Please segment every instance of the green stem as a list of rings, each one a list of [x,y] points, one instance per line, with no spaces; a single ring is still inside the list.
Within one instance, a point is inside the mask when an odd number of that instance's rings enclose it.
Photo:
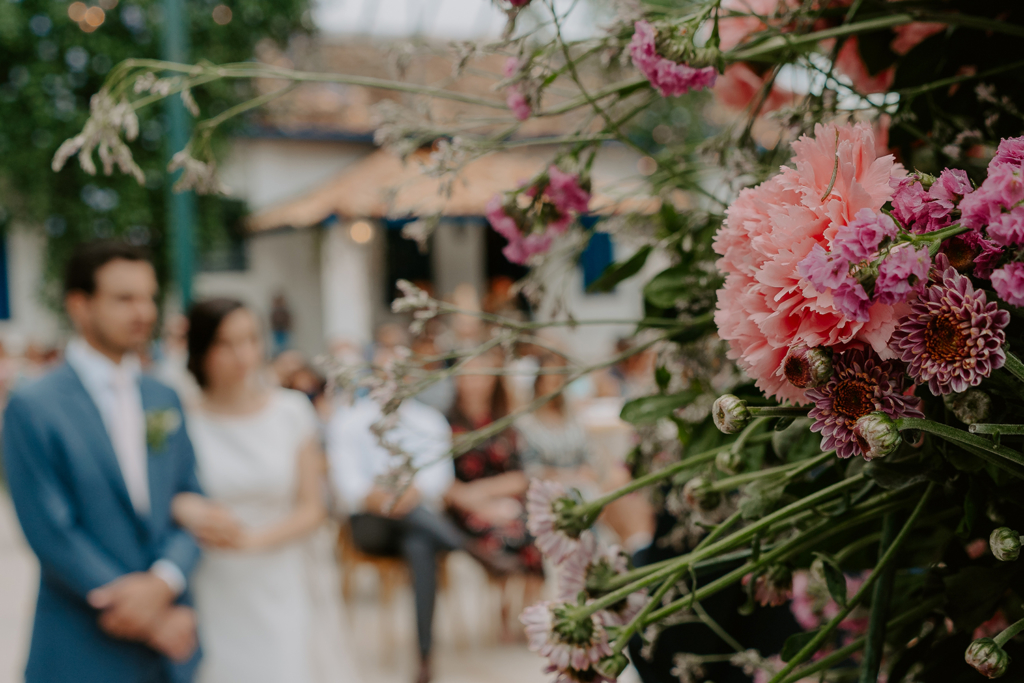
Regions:
[[[896,420],[897,427],[900,431],[909,430],[918,430],[933,434],[948,441],[989,453],[1011,462],[1013,466],[1005,469],[1024,479],[1024,456],[1006,447],[994,443],[990,440],[947,425],[920,418],[900,418]]]
[[[784,679],[781,683],[796,683],[820,671],[825,671],[846,660],[865,645],[866,636],[861,636],[850,643]],[[886,626],[888,630],[895,629],[908,623],[913,623],[930,612],[943,604],[945,597],[939,596],[927,601],[916,607],[905,612],[889,621]]]
[[[618,653],[622,650],[637,631],[645,618],[661,601],[667,593],[683,576],[687,572],[687,567],[681,567],[666,578],[642,609],[621,631],[612,645],[613,652]]]
[[[883,570],[885,571],[876,585],[872,596],[870,617],[866,645],[860,673],[860,683],[876,683],[884,648],[889,604],[891,600],[895,567],[891,564]],[[890,513],[884,517],[879,554],[881,559],[892,544],[896,532],[895,513]]]
[[[1024,618],[1014,623],[994,637],[994,641],[1001,647],[1005,645],[1010,640],[1024,630]]]
[[[835,455],[836,451],[832,450],[815,457],[808,461],[802,461],[785,465],[727,477],[712,483],[703,490],[718,491],[726,491],[734,489],[740,485],[759,479],[781,474],[785,474],[785,479],[791,479],[806,471],[831,458]]]
[[[1016,377],[1020,381],[1024,382],[1024,362],[1008,350],[1005,351],[1006,359],[1004,368]]]
[[[1007,435],[1024,435],[1024,424],[997,424],[975,423],[968,426],[969,433],[974,434]]]
[[[903,527],[886,551],[873,571],[857,593],[850,599],[845,607],[805,645],[769,683],[781,683],[798,665],[817,652],[825,641],[856,606],[860,604],[896,556],[903,542],[909,534],[921,513],[935,485],[934,483],[929,483],[928,487]]]
[[[864,475],[860,473],[843,481],[838,482],[804,498],[784,507],[722,540],[708,545],[701,551],[695,551],[675,559],[673,563],[644,577],[611,592],[591,603],[579,608],[577,616],[581,618],[608,607],[627,597],[632,593],[648,586],[669,575],[679,568],[692,566],[699,561],[736,548],[744,544],[776,522],[792,518],[795,513],[818,506],[860,483],[864,480]]]
[[[805,407],[785,406],[748,406],[748,410],[753,417],[806,417],[810,408]]]
[[[968,231],[969,227],[958,224],[954,224],[945,228],[935,231],[918,235],[911,236],[910,243],[914,245],[925,244],[929,245],[930,254],[933,258],[937,253],[943,241],[957,235]]]

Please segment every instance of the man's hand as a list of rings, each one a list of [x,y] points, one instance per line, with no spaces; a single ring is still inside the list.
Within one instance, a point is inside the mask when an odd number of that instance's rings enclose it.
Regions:
[[[149,646],[175,662],[182,663],[188,661],[194,654],[198,646],[196,631],[196,619],[194,611],[190,608],[182,606],[172,606],[159,618],[147,642]]]
[[[143,641],[148,638],[158,618],[164,613],[176,597],[169,585],[154,573],[146,571],[127,574],[91,592],[87,595],[90,606],[102,611],[99,620],[100,627],[110,635],[117,638]]]

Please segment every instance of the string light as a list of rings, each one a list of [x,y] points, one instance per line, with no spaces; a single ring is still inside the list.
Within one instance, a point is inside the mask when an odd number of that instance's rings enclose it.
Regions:
[[[75,22],[80,22],[84,20],[88,7],[84,2],[77,1],[68,6],[68,15],[71,20]]]
[[[364,220],[359,220],[352,224],[350,228],[350,236],[355,243],[360,244],[364,244],[370,241],[373,236],[373,228],[370,223]]]
[[[220,25],[226,25],[232,20],[233,16],[232,10],[226,5],[222,4],[215,7],[212,12],[212,17],[215,22]]]

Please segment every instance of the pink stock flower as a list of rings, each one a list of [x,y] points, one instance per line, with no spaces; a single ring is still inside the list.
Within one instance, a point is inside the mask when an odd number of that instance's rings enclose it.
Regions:
[[[939,176],[928,191],[928,196],[935,200],[951,202],[958,202],[965,196],[973,191],[973,187],[966,172],[960,169],[947,169],[942,170]]]
[[[821,245],[815,244],[809,253],[798,265],[798,273],[821,291],[837,288],[849,280],[849,261],[837,255],[828,253]]]
[[[911,292],[922,290],[927,281],[931,263],[929,248],[925,246],[915,249],[909,245],[905,245],[891,251],[879,266],[879,275],[875,283],[874,295],[877,301],[890,305],[905,301]]]
[[[923,187],[918,177],[913,174],[892,182],[894,193],[892,198],[893,214],[906,230],[919,234],[933,231],[946,227],[952,223],[951,215],[954,208],[954,203],[941,197],[950,181],[948,176],[943,186],[936,190],[937,182],[927,192]],[[932,189],[940,197],[932,195]]]
[[[946,29],[946,24],[934,22],[914,22],[897,26],[892,29],[896,36],[890,45],[893,52],[900,56],[905,55],[926,39]]]
[[[532,107],[528,98],[522,89],[522,85],[517,82],[508,86],[506,97],[506,104],[517,120],[523,121],[529,118],[532,113]],[[504,69],[504,74],[505,78],[512,78],[521,66],[520,60],[514,57],[509,57],[506,61]],[[528,4],[529,0],[522,4]]]
[[[603,658],[613,654],[604,625],[604,614],[600,611],[584,619],[579,623],[573,623],[566,619],[567,604],[554,602],[543,602],[525,608],[519,620],[524,624],[529,649],[549,659],[548,673],[559,673],[557,681],[604,681],[609,680],[598,673],[595,667]]]
[[[833,302],[836,309],[849,320],[864,322],[870,321],[872,302],[861,283],[853,278],[849,278],[840,285],[832,290]]]
[[[1009,165],[1017,168],[1024,167],[1024,136],[1020,137],[1002,139],[996,153],[990,163],[990,169],[995,165]]]
[[[895,75],[895,67],[890,67],[874,74],[870,73],[860,54],[857,36],[851,36],[846,39],[837,56],[835,63],[836,70],[849,78],[855,91],[862,95],[887,92],[892,86]]]
[[[845,346],[858,341],[867,344],[884,357],[892,357],[886,345],[900,311],[877,303],[867,308],[867,320],[850,319],[837,307],[833,291],[817,287],[799,272],[799,265],[816,246],[825,251],[841,226],[849,223],[861,208],[877,212],[891,196],[890,177],[903,175],[891,155],[876,157],[873,133],[869,125],[817,124],[814,138],[804,136],[793,144],[795,167],[783,167],[779,174],[756,187],[743,190],[727,211],[727,218],[715,238],[714,249],[720,256],[717,266],[727,279],[719,293],[715,319],[721,337],[730,342],[730,354],[768,397],[805,404],[804,391],[788,382],[781,368],[789,349],[801,343],[809,348]],[[830,192],[826,193],[835,168],[837,176]]]
[[[910,314],[900,319],[889,346],[907,365],[907,373],[918,382],[927,383],[930,391],[936,396],[962,392],[978,384],[1005,363],[1005,334],[1003,330],[1009,323],[1009,313],[999,309],[995,302],[988,302],[984,290],[975,290],[969,279],[950,266],[941,273],[941,282],[929,287],[911,306]]]
[[[988,226],[987,231],[988,236],[999,245],[1006,246],[1014,245],[1019,246],[1024,245],[1024,206],[1016,206],[1006,213],[1002,213]]]
[[[533,479],[528,489],[526,499],[526,508],[528,516],[527,529],[535,538],[536,547],[556,565],[562,563],[573,553],[577,551],[580,545],[580,539],[571,537],[557,526],[558,519],[557,508],[561,500],[567,498],[567,492],[564,486],[558,482]]]
[[[1013,207],[1024,198],[1024,170],[1007,163],[989,165],[989,175],[979,188],[964,198],[960,205],[963,224],[976,229],[986,226],[998,219],[1004,208],[1008,209]]]
[[[679,96],[693,90],[700,90],[714,85],[718,71],[713,67],[694,68],[684,63],[678,63],[657,54],[656,46],[656,31],[653,25],[646,21],[640,20],[635,23],[635,31],[629,47],[633,63],[663,97]]]
[[[832,243],[832,251],[851,262],[858,262],[874,258],[883,239],[897,237],[897,228],[892,219],[884,214],[874,212],[866,208],[858,211],[853,220],[845,225],[839,227]]]
[[[835,356],[833,361],[834,375],[823,387],[807,390],[807,396],[815,403],[808,416],[814,420],[810,430],[822,433],[821,449],[835,449],[841,459],[866,453],[852,429],[858,419],[872,412],[882,412],[892,418],[907,417],[924,417],[919,409],[920,399],[904,395],[904,370],[897,361],[881,361],[871,350],[851,349]]]
[[[1004,301],[1014,306],[1024,307],[1024,263],[1012,262],[991,273],[992,286],[998,296]]]

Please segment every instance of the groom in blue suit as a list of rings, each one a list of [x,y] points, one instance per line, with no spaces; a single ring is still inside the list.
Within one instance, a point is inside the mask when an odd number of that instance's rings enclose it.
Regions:
[[[198,658],[194,611],[188,606],[187,579],[200,554],[195,540],[171,519],[171,499],[179,492],[199,492],[192,447],[185,430],[180,402],[173,390],[141,374],[137,353],[149,341],[157,316],[155,271],[143,253],[131,246],[115,242],[85,244],[70,260],[65,279],[65,305],[79,336],[68,345],[65,364],[12,396],[4,418],[3,451],[10,490],[26,538],[40,560],[41,578],[25,683],[184,683],[191,682]]]

